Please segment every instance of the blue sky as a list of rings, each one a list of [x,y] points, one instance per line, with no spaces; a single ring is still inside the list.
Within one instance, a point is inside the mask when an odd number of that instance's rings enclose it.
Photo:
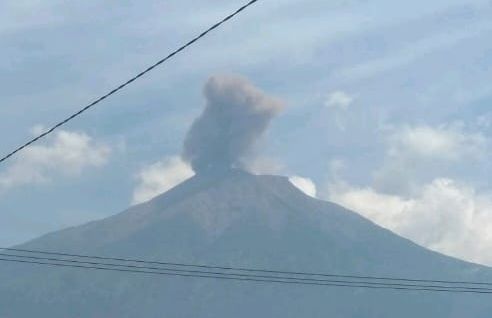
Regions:
[[[319,198],[334,200],[423,245],[448,254],[492,265],[492,239],[486,234],[492,230],[492,202],[489,154],[492,125],[492,40],[492,1],[419,1],[312,0],[304,1],[262,1],[181,55],[65,127],[61,134],[56,134],[0,167],[0,245],[15,244],[53,230],[114,214],[137,201],[136,192],[164,190],[192,173],[178,158],[187,129],[205,106],[201,87],[211,75],[224,73],[241,74],[267,93],[285,101],[285,111],[274,120],[259,149],[255,169],[262,172],[301,176],[312,183]],[[244,1],[90,1],[79,2],[23,0],[0,3],[0,113],[1,153],[6,153],[44,127],[49,126],[149,65],[236,8]]]

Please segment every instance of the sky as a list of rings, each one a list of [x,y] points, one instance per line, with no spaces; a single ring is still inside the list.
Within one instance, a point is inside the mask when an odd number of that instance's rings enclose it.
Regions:
[[[17,244],[48,232],[117,214],[132,204],[145,201],[193,175],[193,170],[180,157],[187,131],[205,107],[204,86],[211,76],[230,74],[244,78],[285,105],[262,138],[254,161],[249,162],[251,172],[284,174],[311,196],[340,203],[385,227],[424,246],[449,255],[492,266],[492,199],[490,149],[492,133],[492,40],[492,0],[439,0],[431,1],[347,0],[261,1],[182,54],[35,145],[0,166],[0,246]],[[0,2],[0,153],[4,154],[140,71],[245,3],[237,0],[205,2],[187,1],[85,1],[81,2],[25,0],[8,0]]]

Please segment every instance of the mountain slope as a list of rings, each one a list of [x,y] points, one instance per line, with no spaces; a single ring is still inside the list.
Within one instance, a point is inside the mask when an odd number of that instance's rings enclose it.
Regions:
[[[166,261],[287,270],[463,280],[492,280],[492,270],[441,255],[418,246],[337,205],[308,197],[291,185],[287,178],[275,176],[255,176],[235,170],[219,174],[196,176],[164,194],[112,217],[50,234],[24,244],[25,248],[162,260]],[[355,289],[214,281],[205,279],[167,278],[125,273],[113,273],[72,269],[36,267],[16,264],[0,264],[0,317],[272,317],[464,317],[488,317],[492,306],[490,296]]]

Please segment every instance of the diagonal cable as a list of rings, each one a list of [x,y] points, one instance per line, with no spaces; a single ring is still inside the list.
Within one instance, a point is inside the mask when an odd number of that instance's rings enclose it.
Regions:
[[[171,276],[202,278],[246,282],[269,283],[322,286],[337,287],[359,288],[376,289],[384,289],[404,291],[417,291],[436,292],[459,293],[486,294],[491,294],[492,292],[485,290],[479,290],[438,287],[421,287],[393,286],[380,286],[371,284],[342,282],[341,283],[301,281],[278,279],[268,279],[249,277],[233,277],[222,275],[211,275],[188,273],[184,273],[169,271],[156,271],[140,270],[125,268],[113,268],[102,265],[86,265],[70,264],[56,263],[44,261],[24,260],[16,259],[0,258],[0,262],[9,262],[30,264],[41,265],[45,265],[55,267],[63,267],[87,269],[121,272]]]
[[[122,258],[80,254],[57,252],[51,251],[15,248],[0,247],[0,251],[7,251],[19,253],[9,256],[26,257],[39,257],[35,254],[47,255],[72,259],[85,259],[101,261],[115,261],[121,264],[126,263],[131,263],[154,266],[167,266],[211,270],[230,271],[250,273],[262,273],[295,276],[299,278],[308,277],[312,277],[317,278],[321,277],[347,279],[360,279],[364,280],[397,282],[414,283],[463,285],[492,287],[492,282],[465,281],[426,279],[403,277],[353,275],[330,273],[322,273],[291,271],[284,271],[271,269],[222,266],[209,265],[172,262],[155,261],[132,258]]]
[[[241,277],[263,279],[279,279],[284,280],[306,282],[329,283],[360,284],[364,284],[378,286],[389,286],[425,288],[439,288],[465,290],[487,291],[492,293],[492,288],[480,287],[459,286],[441,285],[432,285],[401,283],[394,282],[390,283],[384,282],[378,282],[363,280],[356,281],[344,279],[334,279],[306,278],[289,275],[280,276],[276,275],[264,275],[255,274],[235,273],[220,271],[182,269],[174,267],[156,267],[113,263],[107,263],[91,261],[84,261],[62,258],[31,256],[10,254],[0,253],[0,257],[4,257],[25,259],[39,261],[57,262],[73,264],[79,264],[93,266],[93,265],[100,266],[141,270],[172,272],[191,274],[208,275],[218,275],[228,277]]]
[[[247,8],[260,0],[252,0],[207,29],[203,32],[192,39],[188,42],[172,52],[168,55],[147,68],[125,82],[121,84],[104,95],[96,99],[75,113],[54,125],[44,132],[33,138],[4,156],[0,160],[0,164],[2,163],[20,151],[41,139],[50,134],[54,131],[93,107],[104,100],[111,96],[154,69],[173,57],[195,43],[206,35],[231,19]]]

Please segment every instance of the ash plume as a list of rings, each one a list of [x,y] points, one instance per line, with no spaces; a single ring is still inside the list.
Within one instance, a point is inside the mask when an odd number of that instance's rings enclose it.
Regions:
[[[279,100],[266,94],[242,77],[220,75],[209,78],[204,87],[204,93],[206,100],[206,105],[204,111],[193,123],[185,139],[183,153],[183,158],[190,163],[196,173],[234,168],[244,168],[244,161],[254,145],[267,129],[270,122],[283,108],[283,103]]]

